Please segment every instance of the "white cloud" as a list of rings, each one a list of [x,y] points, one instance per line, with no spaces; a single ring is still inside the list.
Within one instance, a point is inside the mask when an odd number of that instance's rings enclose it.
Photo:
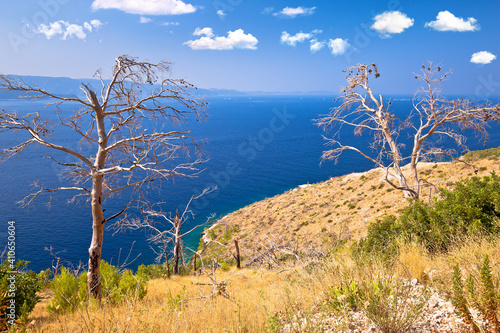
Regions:
[[[481,51],[473,54],[470,61],[471,63],[480,64],[488,64],[495,60],[496,58],[497,57],[493,54],[487,51]]]
[[[324,47],[326,43],[323,41],[318,41],[317,39],[313,39],[311,40],[310,41],[310,51],[313,53],[315,53],[319,51]]]
[[[406,29],[413,26],[414,20],[410,18],[405,14],[398,11],[387,11],[374,17],[374,21],[375,21],[371,27],[371,29],[378,31],[384,38],[390,37],[391,34],[402,33]]]
[[[331,49],[331,53],[335,56],[341,55],[345,53],[350,46],[350,44],[345,40],[341,38],[337,38],[335,39],[330,39],[328,43],[328,47]]]
[[[151,22],[152,20],[153,19],[149,18],[141,16],[140,19],[140,23],[144,23],[143,24]]]
[[[89,22],[84,22],[82,26],[76,24],[72,24],[62,20],[54,22],[47,24],[49,25],[41,24],[36,28],[36,33],[45,35],[48,40],[60,34],[62,40],[66,40],[75,37],[82,40],[86,39],[87,35],[84,31],[92,32],[93,28],[98,29],[102,26],[102,22],[98,20],[93,20]]]
[[[89,24],[89,22],[84,22],[83,27],[90,32],[92,32],[94,28],[97,29],[101,28],[103,24],[101,21],[94,19],[95,20],[91,20]]]
[[[266,9],[265,7],[261,13],[262,14],[268,15],[272,13],[274,11],[274,7],[266,7]]]
[[[91,20],[90,23],[93,27],[97,29],[101,28],[103,24],[100,20],[94,19],[95,20]]]
[[[91,6],[93,10],[106,9],[117,9],[127,13],[143,15],[176,15],[192,13],[196,11],[197,7],[179,0],[94,0]]]
[[[296,16],[303,15],[305,16],[314,14],[316,7],[306,8],[308,7],[302,7],[300,6],[296,8],[286,7],[284,8],[279,12],[272,14],[275,16],[283,16],[291,18],[295,18]]]
[[[470,17],[465,20],[462,18],[457,17],[449,11],[442,11],[438,13],[435,21],[425,23],[425,27],[429,27],[435,30],[440,31],[455,31],[459,32],[479,30],[479,26],[475,18]]]
[[[292,46],[296,46],[297,43],[301,43],[311,38],[313,34],[300,32],[292,36],[285,31],[282,34],[281,39],[281,43],[286,44]]]
[[[62,38],[64,40],[75,37],[83,40],[86,38],[86,34],[83,27],[75,24],[68,24],[66,27],[66,31],[64,31]]]
[[[204,35],[196,40],[190,40],[184,43],[194,50],[231,50],[236,48],[241,49],[250,49],[255,50],[258,42],[257,38],[256,38],[250,34],[245,34],[241,28],[234,31],[229,31],[227,37],[223,37],[215,36],[211,28],[205,28],[201,29],[197,28],[193,34],[196,36]]]
[[[64,32],[63,24],[61,24],[66,22],[62,21],[56,21],[58,22],[49,23],[49,25],[42,24],[37,28],[37,32],[45,35],[47,39],[50,39],[55,36],[59,34],[63,34]]]
[[[315,34],[319,34],[323,31],[315,29],[317,30],[314,30],[310,33],[306,33],[300,32],[292,36],[288,32],[284,31],[282,33],[281,39],[281,43],[286,44],[291,46],[295,46],[298,44],[296,43],[301,43],[312,38]]]
[[[223,10],[218,10],[216,13],[218,16],[222,18],[223,17],[227,15]]]
[[[161,25],[166,26],[178,26],[181,24],[178,22],[164,22],[162,23],[161,24]]]
[[[195,36],[199,36],[203,35],[208,37],[212,37],[214,36],[212,28],[206,27],[202,29],[198,28],[196,28],[193,34]]]

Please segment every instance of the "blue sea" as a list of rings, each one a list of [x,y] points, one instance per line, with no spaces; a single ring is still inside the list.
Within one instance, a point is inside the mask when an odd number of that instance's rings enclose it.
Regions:
[[[209,216],[220,217],[256,201],[276,195],[302,184],[319,182],[348,173],[365,171],[374,167],[372,163],[354,153],[345,153],[337,163],[321,160],[321,153],[325,149],[323,135],[329,135],[311,122],[322,114],[326,114],[335,103],[333,96],[245,96],[241,97],[213,97],[208,99],[207,120],[200,122],[190,122],[189,129],[196,140],[205,140],[203,147],[205,157],[209,161],[201,166],[204,170],[198,177],[165,181],[160,188],[147,193],[152,202],[163,202],[162,209],[169,212],[182,211],[191,197],[200,193],[205,188],[217,185],[217,190],[193,202],[191,208],[196,216],[184,224],[184,231],[205,222]],[[29,208],[21,208],[17,203],[32,191],[31,184],[35,181],[51,186],[68,185],[60,174],[62,169],[52,161],[43,157],[52,153],[45,148],[32,146],[19,156],[0,165],[0,181],[2,192],[0,203],[0,252],[7,242],[8,221],[16,221],[16,258],[30,261],[29,268],[37,271],[50,267],[54,258],[45,248],[51,247],[64,262],[76,264],[80,261],[86,264],[91,236],[91,214],[89,206],[84,202],[77,204],[67,204],[68,194],[56,193],[50,207],[46,206],[49,196],[37,198],[34,205]],[[103,248],[103,259],[116,264],[130,263],[128,267],[134,269],[141,263],[149,264],[154,262],[155,255],[147,239],[149,234],[144,230],[117,232],[106,230]],[[16,110],[21,114],[39,110],[43,116],[55,119],[53,111],[40,101],[36,102],[0,100],[0,108],[7,110]],[[398,96],[393,98],[393,111],[402,117],[411,110],[411,97]],[[75,137],[68,128],[53,134],[53,140],[77,148]],[[370,136],[366,135],[354,138],[351,131],[342,131],[342,139],[346,142],[367,148]],[[25,137],[21,133],[11,134],[0,134],[0,148],[8,147],[20,142]],[[106,214],[117,211],[128,197],[116,196],[105,203]],[[496,124],[490,128],[488,147],[500,146],[500,127]],[[193,249],[197,247],[203,227],[185,237],[184,243],[188,248]],[[474,150],[485,148],[473,134],[466,132],[469,147]],[[443,146],[451,145],[449,141],[442,141]],[[64,156],[60,156],[63,162],[67,161]],[[402,135],[401,140],[409,140]]]

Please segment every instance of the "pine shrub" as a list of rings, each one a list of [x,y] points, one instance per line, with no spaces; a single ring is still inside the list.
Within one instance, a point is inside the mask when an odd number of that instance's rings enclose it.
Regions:
[[[487,255],[482,263],[478,265],[479,276],[474,278],[471,274],[467,279],[465,288],[467,292],[464,292],[464,287],[462,282],[462,278],[459,266],[455,266],[452,278],[452,300],[457,312],[469,326],[473,332],[480,332],[482,331],[471,314],[471,308],[475,308],[487,321],[490,331],[500,333],[500,326],[498,318],[499,314],[498,312],[500,300],[499,296],[498,285],[495,285],[489,258]],[[475,288],[476,281],[480,281],[480,288]]]

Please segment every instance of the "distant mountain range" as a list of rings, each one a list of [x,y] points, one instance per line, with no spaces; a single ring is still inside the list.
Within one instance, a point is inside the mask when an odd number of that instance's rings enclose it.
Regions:
[[[74,79],[63,77],[26,76],[20,76],[27,84],[37,86],[42,88],[50,93],[62,96],[85,97],[81,89],[81,82],[87,83],[98,91],[101,89],[101,82],[96,79]],[[326,91],[300,92],[301,91],[287,92],[275,92],[253,91],[241,91],[229,89],[207,89],[200,88],[193,89],[191,93],[194,97],[239,96],[282,95],[334,95],[334,93]],[[22,96],[19,92],[0,90],[0,99],[16,99]],[[155,88],[155,85],[144,85],[143,93],[148,94],[151,90]]]

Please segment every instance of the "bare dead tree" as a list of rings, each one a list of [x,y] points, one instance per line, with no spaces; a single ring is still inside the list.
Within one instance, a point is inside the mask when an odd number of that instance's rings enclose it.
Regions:
[[[27,98],[50,98],[57,115],[57,122],[41,118],[39,111],[20,116],[15,112],[0,111],[0,133],[21,131],[28,134],[30,138],[14,146],[0,151],[0,162],[4,161],[20,153],[33,143],[67,155],[71,162],[64,163],[57,159],[60,154],[52,154],[50,158],[67,169],[65,175],[69,185],[56,188],[46,188],[40,183],[35,184],[39,189],[25,198],[22,203],[28,205],[41,194],[49,194],[50,198],[59,191],[72,191],[76,193],[72,201],[84,197],[91,207],[93,233],[89,250],[88,287],[90,298],[101,298],[101,284],[99,275],[105,225],[113,219],[119,223],[128,220],[131,215],[150,207],[146,197],[145,189],[172,177],[194,177],[199,173],[198,164],[203,162],[200,157],[179,160],[182,155],[188,157],[191,150],[199,151],[199,145],[189,136],[189,132],[171,129],[172,125],[187,123],[189,117],[199,120],[204,118],[205,102],[190,97],[190,91],[195,87],[182,79],[170,78],[170,66],[169,62],[149,63],[125,55],[116,58],[110,80],[104,80],[99,70],[94,75],[100,82],[98,90],[85,82],[80,86],[86,98],[58,96],[35,85],[28,85],[19,77],[0,75],[0,89],[25,93]],[[85,144],[90,154],[81,149],[74,149],[60,142],[54,142],[50,131],[64,127],[69,128],[80,137],[80,148]],[[122,209],[105,216],[103,206],[108,199],[119,192],[130,194],[130,200],[124,204]],[[146,132],[142,125],[148,122],[156,127],[153,131]],[[145,84],[152,85],[150,92],[143,91]],[[62,110],[62,104],[69,106]]]
[[[265,265],[270,269],[278,267],[284,262],[286,257],[294,258],[298,263],[302,263],[301,256],[304,252],[300,248],[300,242],[291,235],[280,234],[266,233],[264,241],[256,244],[259,249],[253,249],[253,255],[247,265],[248,266],[255,264]]]
[[[405,197],[419,198],[421,182],[418,173],[418,163],[423,160],[442,155],[452,156],[452,151],[432,145],[432,139],[446,137],[451,138],[461,149],[466,150],[465,139],[457,130],[472,129],[484,139],[487,139],[487,121],[492,120],[499,121],[500,105],[476,105],[467,99],[451,100],[441,96],[441,83],[447,79],[451,72],[441,73],[441,67],[430,64],[423,67],[420,74],[416,74],[415,78],[421,80],[423,85],[413,99],[413,109],[405,120],[399,119],[389,110],[391,102],[385,101],[382,95],[376,96],[370,87],[369,80],[372,77],[376,78],[380,77],[376,64],[359,64],[343,71],[348,73],[346,78],[348,85],[342,89],[341,105],[333,108],[330,113],[316,120],[316,124],[325,128],[334,128],[334,135],[327,139],[327,145],[335,147],[323,152],[322,159],[337,161],[341,154],[346,150],[355,151],[381,168],[385,169],[385,179],[391,186],[404,192]],[[354,136],[358,136],[367,131],[374,136],[369,147],[376,152],[376,157],[363,148],[343,144],[340,140],[340,131],[345,126],[354,128]],[[413,140],[413,145],[409,156],[401,156],[402,143],[397,141],[403,129],[408,129]],[[402,171],[403,163],[409,163],[411,176],[413,180],[412,186]]]
[[[179,261],[182,261],[184,247],[183,242],[183,238],[194,231],[211,223],[213,216],[210,216],[205,223],[196,226],[185,232],[181,231],[183,224],[189,219],[194,217],[193,211],[189,208],[192,202],[202,196],[215,190],[217,187],[204,189],[200,195],[191,197],[184,210],[180,216],[178,209],[174,216],[170,213],[165,213],[161,211],[160,204],[155,204],[150,209],[143,211],[144,219],[134,219],[126,221],[120,225],[120,228],[124,228],[136,230],[139,229],[147,229],[152,234],[148,237],[148,241],[159,246],[159,251],[154,250],[157,255],[156,261],[160,262],[164,259],[168,265],[168,258],[169,244],[172,244],[173,252],[173,269],[172,274],[179,275]],[[158,221],[158,219],[166,223],[169,228],[164,229],[164,224]]]

